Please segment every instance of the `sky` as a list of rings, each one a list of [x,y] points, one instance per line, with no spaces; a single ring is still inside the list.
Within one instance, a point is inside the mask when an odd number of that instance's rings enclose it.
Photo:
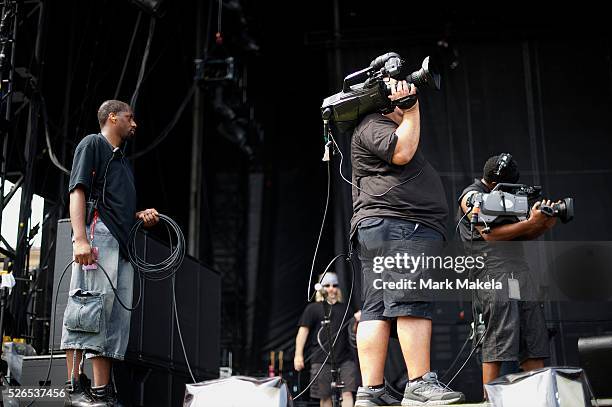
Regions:
[[[2,235],[14,250],[16,244],[17,236],[19,212],[21,196],[21,188],[19,188],[2,213]],[[44,199],[38,195],[34,195],[32,202],[32,211],[30,227],[42,222],[43,216]],[[34,240],[33,245],[35,247],[40,247],[42,234],[40,229]],[[4,194],[7,195],[13,185],[9,180],[5,182]],[[4,247],[4,243],[0,243]]]

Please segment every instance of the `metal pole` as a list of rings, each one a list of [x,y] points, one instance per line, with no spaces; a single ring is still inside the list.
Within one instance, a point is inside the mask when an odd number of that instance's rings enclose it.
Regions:
[[[16,295],[13,300],[14,311],[24,316],[26,313],[20,313],[27,305],[22,294],[24,284],[29,277],[28,263],[30,248],[29,234],[30,230],[31,207],[34,190],[35,170],[34,166],[38,150],[38,142],[40,127],[42,101],[40,91],[40,82],[41,62],[40,57],[43,38],[42,38],[43,8],[39,2],[39,16],[33,62],[31,70],[33,78],[30,82],[30,97],[28,123],[25,142],[24,157],[26,163],[24,171],[24,180],[21,197],[16,252],[14,264],[14,274],[17,278],[17,284],[15,288]],[[17,321],[17,333],[21,335],[23,319]],[[17,21],[14,28],[16,34]],[[31,279],[27,283],[32,284]]]
[[[196,258],[200,258],[201,212],[202,195],[201,191],[202,179],[202,157],[203,135],[203,108],[202,91],[199,86],[196,86],[193,98],[193,113],[191,171],[190,192],[190,201],[188,235],[188,253]],[[203,55],[203,33],[204,29],[203,18],[203,2],[198,2],[196,20],[196,63],[203,63],[202,59]]]
[[[9,129],[8,128],[10,122],[12,111],[11,107],[12,103],[12,96],[14,69],[16,40],[18,23],[18,6],[16,2],[12,3],[8,0],[3,3],[2,14],[0,17],[4,17],[7,10],[14,6],[12,19],[13,25],[13,29],[11,41],[11,50],[9,74],[7,85],[7,90],[5,94],[0,93],[0,96],[4,99],[6,104],[4,118],[6,127],[2,132],[2,151],[0,169],[0,238],[2,237],[1,232],[3,212],[6,202],[4,196],[4,191],[7,172],[8,150]],[[5,309],[7,305],[7,296],[6,289],[2,289],[0,296],[0,340],[3,336],[4,332],[4,319]],[[3,69],[0,65],[0,90],[4,83],[4,79],[1,74]],[[5,44],[2,44],[2,52],[4,55]],[[7,249],[10,249],[7,243]]]
[[[10,7],[14,6],[13,17],[12,15],[13,25],[13,29],[11,41],[11,50],[9,75],[7,82],[7,90],[5,94],[0,93],[0,95],[5,101],[6,105],[4,117],[6,128],[2,133],[2,154],[0,168],[0,234],[1,232],[3,211],[6,203],[4,197],[4,191],[7,172],[8,151],[9,131],[8,127],[11,120],[12,110],[12,96],[15,56],[15,51],[18,22],[18,3],[12,3],[8,0],[3,3],[2,14],[2,18]],[[3,87],[4,80],[1,74],[2,70],[0,68],[0,89]],[[2,52],[5,49],[4,44],[2,44]]]

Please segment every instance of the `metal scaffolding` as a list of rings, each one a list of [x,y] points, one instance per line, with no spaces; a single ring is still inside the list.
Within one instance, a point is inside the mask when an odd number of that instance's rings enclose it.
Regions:
[[[12,334],[28,338],[31,332],[27,323],[27,305],[31,296],[30,287],[36,278],[28,269],[31,244],[40,227],[30,225],[32,199],[34,194],[35,164],[38,153],[38,143],[39,137],[44,128],[43,122],[42,99],[40,92],[40,71],[42,54],[44,9],[42,0],[17,1],[5,0],[0,5],[0,134],[1,138],[0,169],[0,231],[2,224],[2,216],[9,202],[21,187],[21,196],[16,243],[14,249],[0,233],[0,240],[5,247],[0,247],[0,253],[9,260],[4,262],[8,272],[12,272],[16,282],[11,299],[7,298],[6,288],[2,290],[2,304],[0,318],[0,332],[4,333],[5,312],[8,305],[16,322]],[[16,67],[16,61],[19,30],[32,27],[36,27],[35,41],[29,67]],[[17,122],[26,123],[25,137],[21,139],[17,130]],[[10,178],[15,184],[5,196],[4,192],[5,184]],[[23,144],[23,154],[19,160],[14,160],[17,148]],[[19,78],[19,86],[15,85]],[[14,162],[24,163],[19,165]]]

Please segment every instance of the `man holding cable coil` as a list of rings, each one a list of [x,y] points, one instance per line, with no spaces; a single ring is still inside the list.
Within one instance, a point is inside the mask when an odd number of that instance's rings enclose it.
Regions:
[[[113,406],[115,398],[114,387],[110,381],[110,373],[113,359],[123,360],[129,339],[130,312],[118,302],[117,295],[127,307],[131,306],[133,289],[133,268],[128,259],[127,243],[130,231],[136,220],[141,219],[147,228],[158,223],[159,215],[155,208],[136,212],[136,191],[132,172],[121,148],[123,144],[134,136],[137,127],[132,110],[128,104],[115,100],[106,100],[100,107],[97,114],[101,132],[84,137],[76,148],[69,182],[70,202],[70,216],[73,234],[73,250],[74,260],[68,301],[64,314],[61,349],[66,350],[68,375],[66,406]],[[94,386],[89,389],[89,381],[82,372],[84,357],[92,358],[94,378]]]

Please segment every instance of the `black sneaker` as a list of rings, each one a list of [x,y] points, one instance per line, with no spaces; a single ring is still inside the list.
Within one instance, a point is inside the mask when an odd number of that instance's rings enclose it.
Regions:
[[[368,387],[362,387],[360,386],[357,391],[355,407],[387,406],[400,406],[400,401],[391,396],[385,387],[377,390],[373,390]]]
[[[445,385],[438,381],[436,373],[430,371],[419,379],[406,385],[403,399],[401,403],[402,406],[419,406],[446,405],[462,401],[465,399],[463,393],[453,391]]]
[[[78,379],[71,381],[67,381],[65,388],[66,398],[64,404],[64,406],[80,407],[91,406],[93,399],[90,393],[90,386],[91,382],[86,375],[81,373]]]
[[[116,401],[116,397],[113,385],[110,383],[106,385],[98,387],[92,387],[91,392],[93,403],[89,405],[92,407],[111,407],[115,406]]]

